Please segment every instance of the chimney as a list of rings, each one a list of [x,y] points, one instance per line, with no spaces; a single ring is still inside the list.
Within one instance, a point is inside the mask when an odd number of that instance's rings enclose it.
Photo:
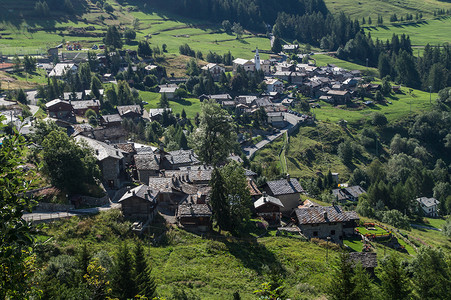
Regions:
[[[267,195],[266,191],[263,191],[262,195],[265,199],[267,196]]]
[[[99,150],[97,148],[95,151],[96,155],[99,155]]]
[[[133,197],[134,196],[136,195],[136,191],[134,189],[132,192]]]
[[[328,219],[327,211],[324,211],[323,214],[324,219],[327,221]]]
[[[288,182],[290,182],[290,174],[287,173],[286,177]]]

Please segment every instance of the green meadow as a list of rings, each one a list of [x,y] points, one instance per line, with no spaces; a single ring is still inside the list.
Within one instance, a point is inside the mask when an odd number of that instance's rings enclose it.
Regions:
[[[383,26],[379,26],[365,27],[365,32],[370,33],[373,39],[379,38],[377,39],[384,41],[391,38],[393,34],[399,35],[403,34],[410,35],[412,46],[424,46],[428,43],[432,45],[439,45],[445,43],[451,43],[451,17],[443,17],[438,19],[428,20],[418,23]]]
[[[375,23],[378,15],[382,15],[386,24],[389,22],[389,16],[395,13],[399,16],[406,16],[406,13],[411,13],[415,15],[417,11],[422,13],[424,18],[431,18],[435,9],[447,9],[451,8],[451,3],[438,0],[361,0],[357,1],[353,0],[325,0],[326,6],[332,13],[336,14],[342,11],[353,18],[360,20],[364,17],[367,18],[369,15]]]
[[[185,98],[187,99],[175,100],[170,100],[169,103],[173,113],[175,114],[180,113],[180,115],[183,109],[184,109],[187,115],[187,118],[192,119],[201,111],[200,104],[200,100],[196,98]],[[158,104],[160,100],[161,96],[159,93],[148,92],[140,91],[140,95],[143,101],[149,102],[143,107],[148,110],[152,108],[158,108]]]

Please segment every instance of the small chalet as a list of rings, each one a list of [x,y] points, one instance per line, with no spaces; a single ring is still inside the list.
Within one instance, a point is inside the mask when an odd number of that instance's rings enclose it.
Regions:
[[[175,93],[178,88],[178,86],[177,85],[173,86],[174,85],[168,86],[170,85],[166,86],[160,87],[159,93],[162,95],[165,94],[167,98],[168,99],[170,100],[175,98]]]
[[[338,90],[330,90],[327,92],[327,96],[333,97],[332,98],[335,104],[344,104],[349,101],[350,101],[351,97],[351,95],[348,91]]]
[[[78,68],[75,64],[59,63],[54,66],[54,67],[50,72],[48,76],[51,77],[55,77],[60,78],[69,73],[76,72],[77,72]]]
[[[330,206],[326,207],[320,206],[314,206],[312,207],[304,207],[295,209],[293,213],[293,217],[296,217],[298,226],[305,237],[310,238],[319,238],[323,239],[330,237],[335,243],[342,243],[343,236],[350,236],[354,234],[354,228],[357,226],[356,221],[360,219],[355,211],[345,211],[339,206]]]
[[[217,64],[213,63],[210,63],[203,67],[202,66],[202,70],[209,71],[211,74],[214,80],[217,81],[220,79],[221,74],[225,72],[225,68]]]
[[[182,226],[186,229],[190,229],[195,231],[206,232],[210,230],[211,226],[212,208],[207,204],[199,204],[189,203],[187,204],[180,204],[177,209],[176,213],[178,225]]]
[[[127,118],[136,119],[141,117],[142,115],[142,110],[140,106],[138,105],[127,105],[123,106],[117,106],[117,108],[119,115],[123,118]]]
[[[157,108],[155,109],[150,109],[148,113],[148,118],[151,122],[154,121],[161,121],[163,114],[166,110],[168,112],[172,112],[172,109],[170,108]]]
[[[158,196],[159,192],[151,190],[147,185],[141,185],[126,192],[121,198],[118,202],[121,204],[121,210],[125,218],[144,221],[152,221],[156,213],[156,208],[157,204],[156,200]]]
[[[345,187],[347,188],[339,189],[333,189],[332,192],[334,196],[337,200],[342,201],[347,201],[345,200],[354,201],[358,201],[359,196],[364,193],[366,193],[366,191],[358,185],[357,186]]]
[[[425,216],[432,217],[437,217],[438,215],[438,205],[440,202],[434,198],[421,197],[416,199],[419,205],[422,209]]]
[[[304,191],[298,180],[294,178],[291,178],[288,174],[287,179],[284,179],[273,181],[266,182],[265,189],[268,195],[275,197],[279,199],[283,205],[281,212],[286,215],[292,214],[293,209],[297,208],[299,204],[300,198],[299,194],[304,192]]]
[[[378,264],[377,261],[377,253],[373,252],[353,252],[349,254],[349,261],[351,262],[353,267],[358,266],[356,265],[361,264],[362,266],[369,274],[374,275],[375,273],[374,271]]]
[[[83,100],[81,101],[72,101],[71,103],[73,107],[75,114],[79,116],[84,116],[87,110],[91,109],[97,113],[95,114],[99,114],[100,108],[100,101],[98,100]]]
[[[254,202],[254,206],[256,214],[268,222],[270,226],[276,226],[276,227],[280,226],[281,216],[281,208],[284,207],[281,201],[275,197],[269,196],[264,192],[261,198]]]
[[[122,123],[122,119],[120,115],[118,114],[114,114],[110,115],[105,115],[101,116],[100,123],[102,125],[109,128],[110,127],[120,127]]]
[[[56,99],[46,103],[47,112],[49,117],[59,119],[66,120],[71,122],[75,122],[75,118],[74,114],[73,107],[70,102],[58,99]]]

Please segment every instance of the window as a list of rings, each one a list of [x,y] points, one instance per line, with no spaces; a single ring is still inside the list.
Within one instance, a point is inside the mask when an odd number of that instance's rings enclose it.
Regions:
[[[335,235],[335,230],[331,230],[331,235]]]
[[[315,237],[318,236],[318,232],[316,231],[314,231],[313,233],[313,237],[314,235]]]

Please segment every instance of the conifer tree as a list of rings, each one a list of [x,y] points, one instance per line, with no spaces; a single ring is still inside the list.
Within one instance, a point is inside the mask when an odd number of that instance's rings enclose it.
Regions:
[[[79,254],[78,261],[80,268],[82,271],[82,275],[86,274],[87,272],[87,268],[88,268],[91,256],[88,250],[86,243],[84,243]]]
[[[121,299],[133,298],[136,294],[135,282],[132,275],[132,261],[129,250],[127,245],[124,241],[120,246],[118,252],[116,256],[115,265],[113,275],[113,294]]]
[[[143,246],[141,241],[138,241],[135,246],[134,253],[134,274],[136,290],[136,293],[149,299],[153,299],[156,295],[156,285],[151,275],[151,267],[146,260]]]
[[[384,299],[391,300],[398,300],[409,299],[410,293],[410,286],[406,271],[402,268],[401,263],[396,256],[391,255],[384,259],[381,264],[382,270],[380,277],[382,292],[384,296]]]
[[[219,169],[215,168],[212,173],[212,176],[210,184],[212,189],[211,192],[211,203],[213,214],[213,218],[216,222],[220,230],[230,230],[230,217],[229,212],[230,208],[226,196],[225,181]]]

